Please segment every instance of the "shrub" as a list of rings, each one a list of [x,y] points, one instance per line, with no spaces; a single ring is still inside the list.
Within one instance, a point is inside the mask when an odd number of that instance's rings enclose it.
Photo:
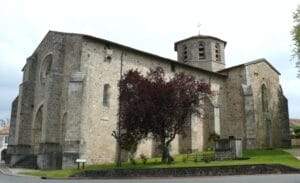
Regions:
[[[198,162],[201,161],[201,154],[199,153],[195,153],[194,160],[194,162]]]
[[[142,154],[140,154],[140,158],[141,158],[143,164],[146,164],[147,163],[148,157],[146,155]]]
[[[136,165],[136,162],[135,157],[133,153],[130,153],[129,156],[129,160],[130,164],[135,165]]]
[[[206,163],[208,163],[214,160],[214,152],[212,151],[206,151],[208,152],[203,152],[203,155],[202,160]]]
[[[182,157],[182,162],[185,163],[187,162],[187,157],[185,156]]]

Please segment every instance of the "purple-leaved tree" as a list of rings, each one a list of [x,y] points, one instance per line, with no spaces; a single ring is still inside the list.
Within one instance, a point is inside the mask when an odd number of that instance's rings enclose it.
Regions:
[[[151,70],[145,77],[138,70],[129,70],[119,82],[120,91],[119,102],[120,100],[119,123],[119,130],[114,131],[113,135],[117,140],[121,148],[130,151],[135,150],[138,143],[142,140],[148,138],[158,139],[160,143],[160,149],[162,153],[162,163],[169,163],[173,161],[173,159],[169,152],[169,148],[170,144],[174,139],[176,135],[184,133],[184,127],[187,125],[189,116],[194,113],[200,113],[199,108],[201,98],[211,92],[208,84],[197,80],[192,76],[181,73],[177,73],[171,78],[167,80],[163,69],[158,67],[154,70]]]

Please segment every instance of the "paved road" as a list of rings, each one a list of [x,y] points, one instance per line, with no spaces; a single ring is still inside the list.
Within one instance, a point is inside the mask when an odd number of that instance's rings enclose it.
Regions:
[[[0,173],[0,183],[61,183],[65,182],[70,183],[261,183],[300,183],[300,174],[290,175],[269,175],[247,176],[237,176],[215,177],[193,178],[161,179],[136,179],[114,180],[42,180],[38,178],[30,177],[11,176],[1,175]]]

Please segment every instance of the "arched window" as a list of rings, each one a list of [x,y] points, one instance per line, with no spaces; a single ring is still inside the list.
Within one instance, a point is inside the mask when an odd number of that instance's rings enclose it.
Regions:
[[[110,85],[109,84],[105,84],[103,90],[103,106],[109,107],[107,106],[109,106],[110,94]]]
[[[215,45],[215,53],[216,61],[219,62],[221,61],[220,52],[220,45],[221,44],[217,43]]]
[[[261,93],[262,107],[262,112],[268,112],[268,102],[267,89],[265,84],[264,83],[261,87]]]
[[[52,68],[53,57],[52,54],[48,54],[44,59],[42,62],[42,64],[40,70],[40,82],[43,86],[46,82],[46,80],[49,76]]]
[[[199,52],[199,60],[204,59],[205,59],[205,46],[204,42],[200,42],[198,46]]]
[[[183,45],[183,60],[186,61],[187,61],[188,57],[187,46],[185,45]]]

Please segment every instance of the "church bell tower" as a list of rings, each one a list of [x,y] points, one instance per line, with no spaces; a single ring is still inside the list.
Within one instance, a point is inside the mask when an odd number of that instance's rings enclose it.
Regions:
[[[198,35],[176,42],[174,47],[177,52],[177,58],[178,62],[186,63],[187,64],[213,72],[216,72],[225,68],[225,55],[224,51],[226,44],[226,42],[218,38],[211,36],[202,35]]]

